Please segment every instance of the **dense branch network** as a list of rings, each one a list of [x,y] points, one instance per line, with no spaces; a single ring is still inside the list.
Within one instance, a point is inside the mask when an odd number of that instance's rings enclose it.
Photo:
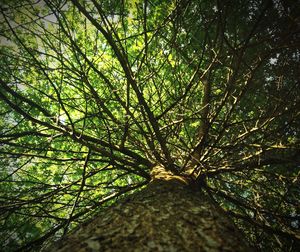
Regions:
[[[0,148],[1,165],[0,184],[0,205],[1,222],[5,227],[1,240],[5,246],[19,246],[25,250],[59,237],[119,198],[147,184],[151,179],[151,169],[158,163],[177,176],[188,176],[209,194],[217,204],[235,218],[237,224],[247,232],[249,238],[257,247],[292,246],[299,240],[299,149],[299,68],[299,19],[294,10],[295,6],[284,1],[238,1],[234,2],[181,0],[170,3],[152,0],[103,3],[96,1],[47,1],[23,1],[15,5],[6,4],[1,7],[1,46],[0,95],[1,99]]]

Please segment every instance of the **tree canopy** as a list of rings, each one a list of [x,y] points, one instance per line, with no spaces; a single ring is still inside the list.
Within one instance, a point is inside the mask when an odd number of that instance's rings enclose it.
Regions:
[[[149,183],[151,169],[158,163],[174,174],[192,177],[234,220],[245,233],[249,242],[259,249],[292,250],[299,244],[300,190],[300,148],[299,144],[300,104],[299,64],[300,52],[300,21],[297,9],[298,1],[265,0],[237,0],[233,1],[187,0],[160,1],[156,0],[88,1],[75,0],[15,1],[2,0],[0,26],[1,45],[0,52],[0,211],[1,234],[0,241],[6,251],[37,249],[57,239],[84,221],[91,218],[114,202]]]

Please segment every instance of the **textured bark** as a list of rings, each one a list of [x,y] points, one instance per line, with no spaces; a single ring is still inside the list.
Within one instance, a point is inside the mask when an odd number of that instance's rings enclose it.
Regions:
[[[146,188],[130,196],[126,199],[110,207],[93,220],[83,225],[77,230],[64,238],[49,251],[61,252],[78,251],[82,252],[93,251],[205,251],[251,251],[246,242],[229,217],[224,212],[214,205],[204,192],[196,192],[188,186],[185,180],[176,176],[165,179],[160,175],[153,180]]]

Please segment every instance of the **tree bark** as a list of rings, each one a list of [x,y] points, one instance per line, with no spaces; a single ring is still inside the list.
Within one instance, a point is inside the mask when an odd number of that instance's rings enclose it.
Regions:
[[[202,191],[195,191],[192,187],[188,185],[187,181],[177,176],[156,176],[149,184],[146,188],[129,196],[124,200],[118,202],[106,210],[89,222],[82,225],[75,231],[65,237],[54,246],[50,251],[61,252],[78,251],[82,252],[93,251],[178,251],[252,251],[243,237],[241,233],[226,214],[214,204],[208,196]]]

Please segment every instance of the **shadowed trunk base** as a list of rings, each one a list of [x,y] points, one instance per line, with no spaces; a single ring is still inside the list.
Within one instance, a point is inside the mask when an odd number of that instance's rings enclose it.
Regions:
[[[65,237],[54,246],[50,251],[61,252],[116,251],[164,251],[168,252],[177,251],[252,251],[248,246],[245,240],[230,218],[221,210],[217,208],[203,192],[194,192],[187,186],[175,180],[154,180],[147,187],[110,207],[88,223],[84,224],[78,229]]]

